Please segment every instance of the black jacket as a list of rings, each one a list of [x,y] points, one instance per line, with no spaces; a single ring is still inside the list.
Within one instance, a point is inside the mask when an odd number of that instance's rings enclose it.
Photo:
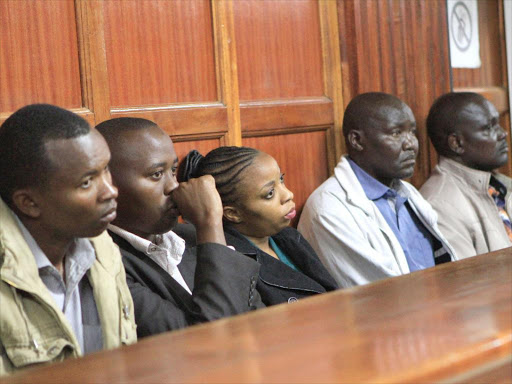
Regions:
[[[236,230],[226,225],[224,229],[227,244],[235,247],[236,250],[258,261],[261,265],[257,287],[264,304],[268,306],[286,302],[293,302],[305,297],[339,288],[336,283],[320,261],[314,250],[298,231],[293,228],[288,227],[272,237],[279,247],[290,259],[301,272],[296,271],[289,266],[264,252],[255,246]]]
[[[193,294],[189,294],[184,288],[156,263],[143,253],[138,251],[128,242],[116,234],[109,232],[114,241],[120,248],[127,277],[127,281],[134,303],[138,338],[185,327],[197,323],[209,321],[245,312],[264,306],[258,293],[255,288],[259,269],[258,263],[220,244],[208,243],[191,248],[187,246],[178,267],[183,277]]]

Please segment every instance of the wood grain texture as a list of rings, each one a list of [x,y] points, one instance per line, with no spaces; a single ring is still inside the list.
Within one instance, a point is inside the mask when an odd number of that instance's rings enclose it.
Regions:
[[[1,0],[0,8],[0,112],[12,112],[27,104],[36,103],[50,103],[66,108],[78,108],[82,106],[78,50],[77,29],[75,19],[75,7],[73,1],[43,0]]]
[[[115,107],[154,104],[166,104],[182,102],[211,101],[218,101],[217,84],[215,74],[215,65],[210,2],[206,0],[170,1],[164,0],[143,0],[103,1],[105,17],[105,34],[111,105]]]
[[[114,108],[112,111],[112,117],[138,117],[147,119],[155,122],[166,132],[171,136],[182,135],[213,135],[221,133],[224,135],[227,131],[227,116],[226,107],[219,103],[213,103],[209,104],[186,104],[162,107],[160,106],[153,106],[126,108]]]
[[[102,2],[96,1],[76,1],[77,15],[78,36],[82,85],[82,93],[84,100],[84,106],[90,109],[94,114],[94,119],[97,124],[111,117],[110,112],[110,97],[107,66],[107,61],[105,49],[104,20],[104,13]]]
[[[355,383],[492,382],[510,382],[510,362],[512,354],[512,253],[510,248],[363,286],[312,297],[291,305],[282,305],[143,340],[136,345],[90,355],[84,358],[20,373],[0,380],[7,383],[103,382],[114,383],[170,382],[191,383],[276,383]]]
[[[236,40],[234,26],[233,5],[232,1],[222,0],[217,0],[212,3],[212,14],[213,18],[215,50],[216,54],[217,85],[220,92],[220,100],[226,106],[227,116],[228,131],[225,138],[226,144],[240,146],[241,144],[241,129],[238,78],[238,72],[236,58]]]
[[[445,1],[401,0],[338,0],[338,14],[340,29],[340,47],[342,64],[344,104],[347,104],[357,94],[374,91],[384,92],[396,95],[411,106],[417,121],[420,149],[415,173],[412,179],[413,184],[417,187],[422,185],[437,162],[437,156],[427,137],[425,125],[425,120],[432,102],[443,93],[450,91],[450,71]]]
[[[243,123],[243,130],[244,134],[250,134],[251,131],[273,130],[283,128],[306,126],[331,125],[334,121],[333,110],[333,102],[329,99],[325,97],[318,97],[316,98],[292,99],[284,100],[245,102],[241,104],[240,109],[241,120]]]
[[[243,141],[243,145],[255,148],[267,153],[274,157],[281,168],[281,172],[285,173],[285,181],[287,186],[294,194],[294,199],[296,206],[297,214],[296,218],[292,221],[292,226],[296,226],[304,205],[309,196],[328,176],[326,144],[326,132],[329,127],[323,127],[320,131],[257,137],[244,137]]]
[[[314,0],[237,0],[233,2],[240,95],[240,100],[254,100],[320,96],[324,95],[322,64],[322,51],[319,21],[318,2]]]
[[[201,154],[205,155],[212,150],[220,146],[221,140],[219,139],[210,139],[192,140],[182,141],[178,138],[173,138],[174,147],[179,160],[181,161],[189,152],[194,149],[198,150]]]

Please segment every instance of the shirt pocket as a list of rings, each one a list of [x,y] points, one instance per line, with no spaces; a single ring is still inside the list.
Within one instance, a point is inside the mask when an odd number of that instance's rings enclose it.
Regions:
[[[18,292],[9,298],[2,297],[5,301],[2,309],[3,315],[0,322],[0,337],[7,356],[14,367],[19,368],[33,364],[54,361],[60,361],[74,354],[74,345],[66,336],[58,317],[32,296]]]

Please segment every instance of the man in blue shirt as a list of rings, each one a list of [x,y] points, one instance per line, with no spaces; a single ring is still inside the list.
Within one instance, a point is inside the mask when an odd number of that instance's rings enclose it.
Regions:
[[[382,93],[366,93],[356,97],[348,105],[344,116],[343,129],[348,155],[343,157],[335,169],[335,174],[320,186],[309,198],[302,213],[298,228],[311,244],[336,280],[342,287],[357,285],[430,267],[456,258],[454,253],[437,227],[437,217],[431,207],[413,186],[401,180],[413,176],[418,148],[415,119],[410,107],[394,96]]]

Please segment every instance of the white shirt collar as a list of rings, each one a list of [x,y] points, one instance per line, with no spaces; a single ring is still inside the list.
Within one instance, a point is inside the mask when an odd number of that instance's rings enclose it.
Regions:
[[[66,254],[66,258],[67,258],[75,263],[82,269],[86,271],[91,268],[96,258],[96,256],[94,248],[88,239],[84,238],[75,238],[74,243],[71,245]],[[17,215],[13,212],[15,218],[25,240],[35,259],[38,269],[49,267],[55,268],[43,251],[41,249],[31,234],[21,221]]]
[[[152,241],[142,238],[136,235],[114,225],[110,224],[107,228],[127,241],[137,250],[143,253],[156,263],[181,285],[181,286],[191,294],[192,293],[185,281],[178,268],[183,256],[185,249],[185,241],[177,235],[171,231],[164,234],[152,236]]]

